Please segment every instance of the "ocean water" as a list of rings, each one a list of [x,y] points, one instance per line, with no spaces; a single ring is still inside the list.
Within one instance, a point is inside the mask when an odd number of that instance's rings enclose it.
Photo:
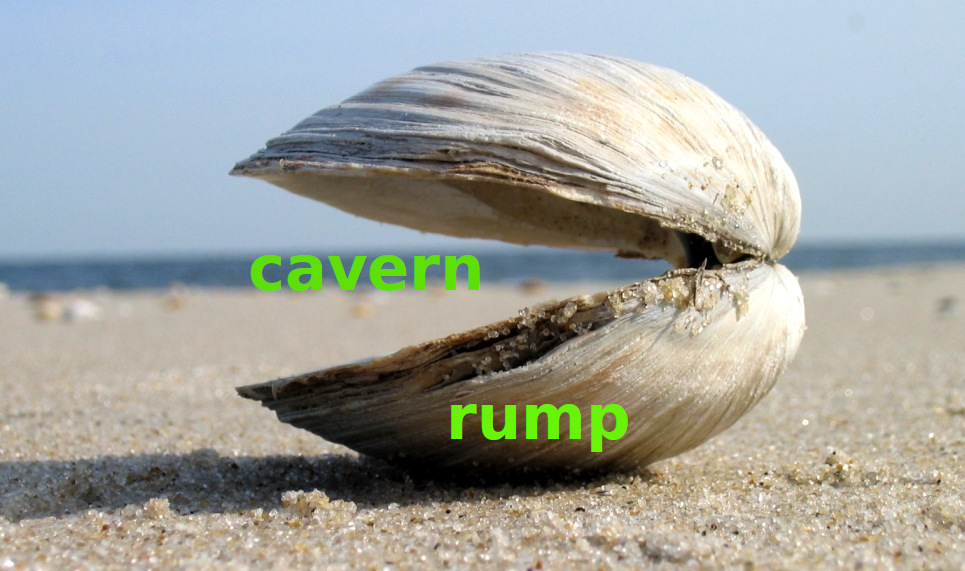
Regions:
[[[167,288],[175,284],[205,287],[252,287],[249,268],[257,255],[233,255],[229,256],[191,256],[164,258],[151,258],[0,262],[0,281],[13,291],[62,291],[104,287],[118,290]],[[524,248],[504,251],[463,252],[339,252],[305,251],[279,254],[285,259],[291,254],[310,254],[319,257],[323,262],[326,287],[338,287],[327,261],[327,255],[340,255],[345,265],[350,266],[355,255],[367,255],[366,263],[357,288],[372,287],[368,281],[368,263],[378,254],[396,254],[411,267],[414,255],[472,254],[479,260],[481,283],[518,283],[530,279],[560,282],[587,280],[615,281],[629,283],[659,275],[670,268],[665,262],[616,258],[606,253],[569,251],[544,248]],[[910,245],[846,245],[824,246],[799,245],[783,259],[783,263],[798,273],[819,270],[952,263],[965,263],[965,243],[922,243]],[[270,280],[283,280],[287,271],[276,266],[267,266],[264,276]],[[442,281],[442,268],[434,267],[427,274],[428,279]]]

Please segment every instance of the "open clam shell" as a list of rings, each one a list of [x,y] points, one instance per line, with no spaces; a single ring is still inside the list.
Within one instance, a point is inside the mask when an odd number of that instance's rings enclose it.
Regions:
[[[276,412],[281,420],[368,454],[441,466],[481,465],[499,469],[542,468],[631,468],[686,451],[727,428],[768,392],[796,352],[804,330],[804,304],[796,278],[777,261],[795,242],[800,222],[800,198],[794,176],[777,150],[744,115],[701,84],[671,70],[612,57],[550,53],[519,55],[433,65],[382,82],[336,106],[319,111],[234,168],[232,174],[253,176],[356,214],[427,231],[521,243],[609,250],[621,255],[666,259],[679,268],[655,279],[521,313],[520,317],[412,347],[362,365],[349,365],[237,389]],[[629,418],[625,435],[592,453],[587,439],[546,439],[545,415],[536,440],[522,437],[525,405],[574,404],[586,412],[593,405],[620,404]],[[506,422],[504,405],[514,405],[519,438],[490,440],[482,435],[478,416],[466,416],[462,440],[451,439],[451,404],[494,404],[496,428]],[[559,433],[566,435],[575,417],[562,415]],[[591,428],[588,411],[579,419],[585,436]]]

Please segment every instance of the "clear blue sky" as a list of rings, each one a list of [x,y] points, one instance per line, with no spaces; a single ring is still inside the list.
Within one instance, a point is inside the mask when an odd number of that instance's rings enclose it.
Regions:
[[[312,112],[343,99],[380,79],[430,62],[510,52],[556,50],[619,55],[674,68],[702,81],[748,114],[778,146],[798,176],[804,203],[803,241],[965,239],[965,2],[666,2],[488,2],[223,2],[5,2],[0,5],[0,258],[75,255],[247,252],[258,253],[411,247],[427,251],[468,249],[469,244],[359,219],[260,182],[226,176],[231,166]]]

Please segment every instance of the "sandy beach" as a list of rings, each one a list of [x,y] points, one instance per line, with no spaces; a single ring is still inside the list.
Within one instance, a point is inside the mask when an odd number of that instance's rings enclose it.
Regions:
[[[735,426],[697,449],[634,474],[547,478],[527,482],[483,480],[468,483],[414,476],[278,422],[273,413],[237,396],[233,387],[365,358],[515,314],[524,306],[623,284],[582,283],[529,288],[486,286],[479,291],[269,293],[250,290],[188,290],[165,292],[86,291],[38,301],[18,292],[0,302],[0,569],[117,567],[261,567],[398,568],[495,566],[513,568],[636,568],[652,566],[802,568],[837,567],[962,569],[965,561],[965,266],[937,266],[803,275],[809,328],[797,359],[772,392]]]

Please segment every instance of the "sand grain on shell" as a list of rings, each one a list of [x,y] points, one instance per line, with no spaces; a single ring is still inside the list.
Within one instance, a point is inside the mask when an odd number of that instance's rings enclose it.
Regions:
[[[954,310],[965,282],[965,267],[811,274],[801,279],[808,305],[809,329],[798,358],[772,393],[748,416],[710,443],[640,474],[529,483],[462,483],[419,479],[277,422],[271,413],[234,395],[235,386],[393,351],[402,346],[516,314],[520,307],[601,288],[600,284],[547,285],[539,292],[489,286],[478,292],[268,294],[254,291],[179,291],[176,305],[168,293],[83,293],[101,312],[90,321],[37,321],[28,298],[15,293],[0,305],[0,568],[124,566],[324,565],[337,568],[507,565],[513,568],[590,566],[639,568],[663,563],[800,568],[865,565],[877,568],[962,568],[965,564],[965,316]]]

